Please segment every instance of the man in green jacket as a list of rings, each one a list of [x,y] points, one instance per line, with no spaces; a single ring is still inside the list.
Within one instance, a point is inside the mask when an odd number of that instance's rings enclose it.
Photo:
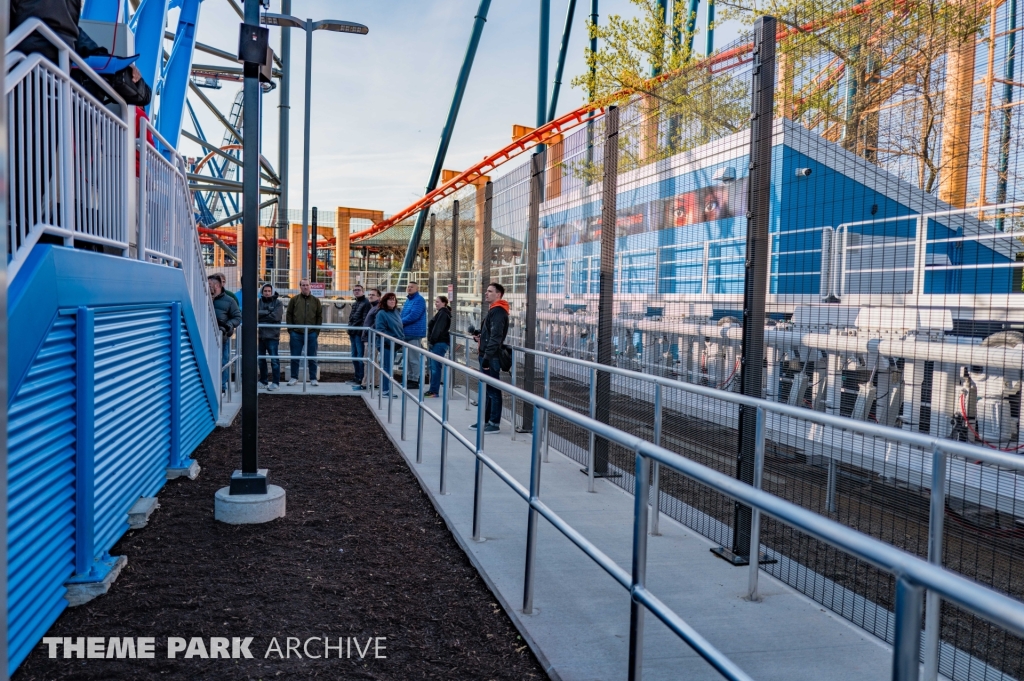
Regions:
[[[307,344],[308,369],[312,387],[318,385],[318,375],[317,364],[314,358],[317,356],[317,341],[319,329],[289,328],[290,354],[292,358],[290,365],[291,376],[288,385],[295,385],[298,381],[300,362],[299,358],[303,353],[303,345]],[[286,315],[286,324],[293,325],[318,327],[322,325],[323,313],[321,301],[312,295],[309,281],[303,278],[300,282],[300,294],[291,298],[288,305]],[[308,337],[308,344],[304,343]]]

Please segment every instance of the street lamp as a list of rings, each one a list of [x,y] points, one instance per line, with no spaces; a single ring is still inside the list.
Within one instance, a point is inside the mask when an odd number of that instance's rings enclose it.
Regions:
[[[308,261],[305,250],[308,239],[309,187],[311,75],[312,39],[313,31],[322,30],[363,35],[368,34],[368,28],[364,25],[352,22],[328,19],[314,22],[310,19],[303,20],[289,15],[266,13],[261,16],[261,23],[268,26],[278,26],[284,29],[293,28],[304,29],[306,33],[305,111],[304,116],[303,200],[301,245],[302,243],[301,278],[308,277]],[[313,244],[313,258],[316,258],[316,245]],[[287,130],[278,134],[288,134]]]

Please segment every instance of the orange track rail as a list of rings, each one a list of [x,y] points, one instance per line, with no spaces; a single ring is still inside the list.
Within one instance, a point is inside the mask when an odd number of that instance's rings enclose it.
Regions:
[[[521,137],[445,183],[393,216],[351,236],[351,241],[356,242],[378,234],[427,208],[523,153],[602,115],[605,108],[587,104]],[[749,62],[749,58],[743,58],[753,50],[753,42],[742,44],[697,62],[697,66],[709,69],[713,73],[720,73]],[[821,22],[810,22],[799,27],[783,28],[777,31],[777,40],[781,41],[796,34],[812,31],[841,19],[850,14],[860,14],[867,10],[872,1],[868,0],[845,10],[837,12]],[[669,79],[677,73],[665,73],[647,82],[653,84]],[[633,93],[627,91],[617,93],[616,98]]]

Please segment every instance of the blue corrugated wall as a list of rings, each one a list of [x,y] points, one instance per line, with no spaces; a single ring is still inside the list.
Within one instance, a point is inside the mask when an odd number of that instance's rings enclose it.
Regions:
[[[165,482],[165,471],[180,446],[180,457],[187,457],[214,428],[217,408],[215,388],[198,341],[198,330],[181,270],[58,247],[39,246],[9,288],[9,328],[18,328],[23,342],[13,346],[10,361],[8,519],[9,641],[10,671],[15,670],[66,606],[64,583],[74,576],[78,578],[105,556],[127,529],[127,512],[140,496],[154,496]],[[179,396],[179,432],[172,432],[173,396]]]

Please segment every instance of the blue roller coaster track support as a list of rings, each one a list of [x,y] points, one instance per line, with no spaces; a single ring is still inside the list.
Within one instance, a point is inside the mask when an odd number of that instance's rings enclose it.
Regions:
[[[142,76],[155,92],[161,73],[163,37],[166,20],[168,0],[143,0],[129,22],[129,28],[134,32],[136,51],[140,56],[136,64]],[[152,110],[152,103],[145,108],[148,116]]]
[[[686,54],[688,59],[692,57],[697,18],[700,0],[689,0],[685,21],[686,49]]]
[[[714,32],[715,10],[715,0],[708,0],[705,21],[705,56],[710,56],[714,51]]]
[[[541,127],[547,123],[547,86],[549,59],[550,9],[550,0],[540,0],[539,50],[538,61],[537,121],[536,126]]]
[[[557,109],[557,105],[571,30],[576,6],[576,0],[569,0],[563,32],[562,36],[549,108],[548,110],[547,121],[554,120]]]
[[[474,19],[474,26],[462,67],[460,71],[450,109],[444,126],[432,169],[424,193],[432,192],[437,186],[444,160],[449,146],[463,96],[466,88],[489,8],[491,0],[481,0],[479,7]],[[404,276],[412,269],[429,209],[423,209],[418,215],[408,246],[400,277]]]
[[[163,72],[162,81],[159,88],[160,103],[155,125],[160,134],[174,146],[177,146],[183,118],[195,43],[201,0],[171,0],[172,6],[180,2],[179,20],[171,53]]]

